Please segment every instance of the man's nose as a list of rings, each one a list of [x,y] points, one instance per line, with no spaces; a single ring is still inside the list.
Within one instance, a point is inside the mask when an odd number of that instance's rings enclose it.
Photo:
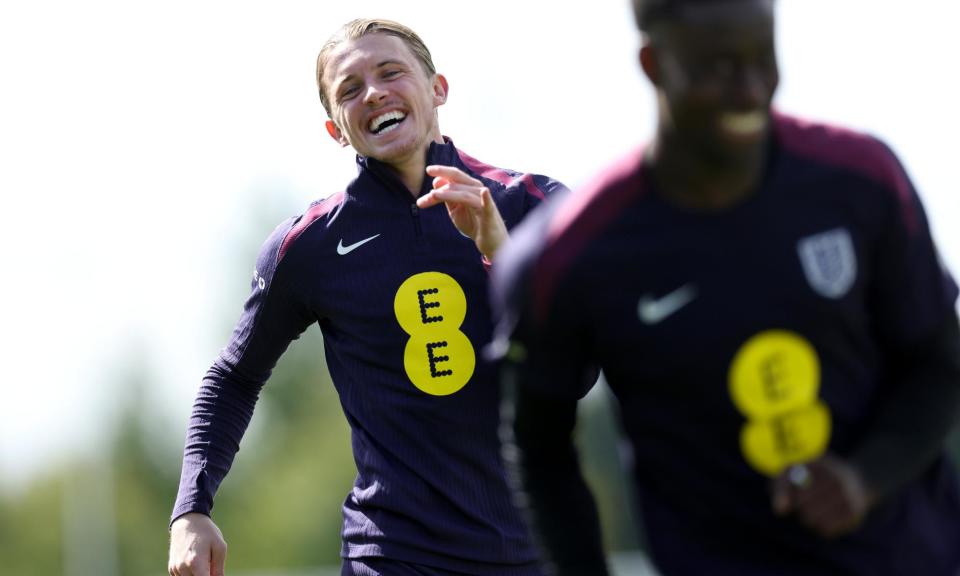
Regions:
[[[370,104],[374,104],[386,97],[387,93],[380,85],[379,83],[368,83],[364,96],[364,102]]]

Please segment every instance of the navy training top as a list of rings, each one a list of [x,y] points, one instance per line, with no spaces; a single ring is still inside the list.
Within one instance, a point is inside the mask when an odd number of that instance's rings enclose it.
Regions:
[[[210,514],[216,490],[229,469],[259,393],[283,351],[311,324],[320,323],[327,365],[352,432],[352,445],[358,476],[343,506],[343,557],[381,556],[471,574],[524,576],[537,574],[534,551],[519,513],[513,506],[498,450],[499,390],[496,367],[480,352],[493,335],[486,267],[473,241],[455,229],[443,205],[419,210],[411,194],[383,163],[358,156],[359,175],[344,191],[311,205],[307,212],[278,226],[259,252],[249,298],[231,339],[204,378],[190,420],[179,490],[172,518],[194,511]],[[515,226],[537,203],[565,186],[550,178],[491,167],[465,154],[447,138],[443,144],[431,143],[427,163],[458,167],[487,185],[508,228]],[[425,177],[421,194],[430,190],[432,179]]]
[[[960,564],[960,497],[953,469],[942,458],[874,511],[856,533],[836,540],[822,540],[792,518],[775,517],[770,506],[769,481],[788,465],[813,459],[827,451],[848,456],[867,431],[875,405],[895,386],[911,385],[889,379],[887,352],[908,349],[932,335],[955,304],[958,289],[939,261],[919,199],[899,161],[885,145],[869,136],[775,114],[770,159],[765,179],[756,193],[730,209],[714,212],[686,209],[669,203],[659,193],[639,150],[602,172],[591,184],[541,209],[517,230],[494,266],[497,297],[506,303],[502,334],[527,349],[530,380],[522,382],[543,394],[577,398],[586,393],[584,369],[598,363],[619,403],[625,431],[632,445],[636,487],[653,560],[666,575],[955,574]]]

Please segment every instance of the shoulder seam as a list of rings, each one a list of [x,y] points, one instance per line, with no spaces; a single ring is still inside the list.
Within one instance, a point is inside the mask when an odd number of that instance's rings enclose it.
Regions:
[[[514,186],[520,183],[524,184],[527,193],[541,200],[546,199],[546,193],[536,184],[533,173],[522,173],[493,166],[479,160],[467,154],[461,150],[457,149],[458,156],[465,166],[481,178],[492,180],[501,184],[506,187]]]
[[[784,149],[800,158],[858,176],[892,192],[903,212],[906,224],[911,231],[917,228],[917,216],[912,199],[912,186],[898,158],[885,142],[874,136],[844,128],[799,120],[789,116],[779,115],[777,124],[780,132],[780,141]]]
[[[303,215],[286,234],[281,244],[278,252],[277,261],[278,265],[294,242],[315,222],[332,211],[335,207],[340,206],[345,196],[345,191],[341,191],[319,201],[313,203]]]
[[[582,189],[567,197],[547,224],[544,248],[537,260],[535,276],[535,287],[537,294],[535,305],[535,318],[538,322],[544,320],[549,310],[549,305],[559,279],[596,233],[620,214],[625,207],[645,193],[642,183],[644,147],[640,147],[622,158],[592,180]],[[588,218],[582,215],[591,207],[595,208]],[[598,209],[597,199],[604,199],[602,208]]]

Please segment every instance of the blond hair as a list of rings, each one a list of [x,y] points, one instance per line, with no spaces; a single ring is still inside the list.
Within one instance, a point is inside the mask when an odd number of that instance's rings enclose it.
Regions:
[[[432,77],[436,72],[432,59],[431,53],[421,38],[411,29],[395,21],[384,19],[355,19],[345,24],[325,42],[318,54],[316,70],[316,79],[321,102],[328,116],[332,117],[329,99],[323,81],[324,72],[328,63],[330,54],[337,46],[346,41],[355,40],[372,33],[382,33],[400,38],[411,50],[420,62],[428,76]]]

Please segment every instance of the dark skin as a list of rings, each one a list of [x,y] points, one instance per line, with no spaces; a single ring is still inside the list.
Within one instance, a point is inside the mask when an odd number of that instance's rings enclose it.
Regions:
[[[676,16],[652,25],[639,54],[640,65],[656,90],[658,102],[658,130],[648,158],[659,192],[672,202],[696,210],[722,210],[736,205],[754,193],[762,183],[769,145],[770,105],[779,81],[774,44],[774,0],[729,0],[722,2],[690,3]],[[771,482],[771,507],[777,515],[792,517],[825,538],[835,538],[855,530],[878,498],[855,466],[838,455],[828,453],[806,464],[805,474],[790,475],[789,467]]]
[[[835,455],[829,453],[805,465],[809,475],[807,481],[802,484],[791,480],[789,468],[774,479],[772,486],[772,505],[775,513],[784,516],[792,513],[805,525],[825,538],[839,537],[856,529],[875,502],[876,498],[873,490],[869,488],[857,468],[845,460]]]
[[[779,80],[774,48],[773,3],[769,0],[734,0],[725,2],[709,2],[685,7],[680,15],[657,24],[650,30],[640,53],[641,67],[657,91],[659,120],[657,134],[650,158],[659,189],[673,201],[696,208],[724,208],[753,193],[762,177],[766,156],[770,104]]]

